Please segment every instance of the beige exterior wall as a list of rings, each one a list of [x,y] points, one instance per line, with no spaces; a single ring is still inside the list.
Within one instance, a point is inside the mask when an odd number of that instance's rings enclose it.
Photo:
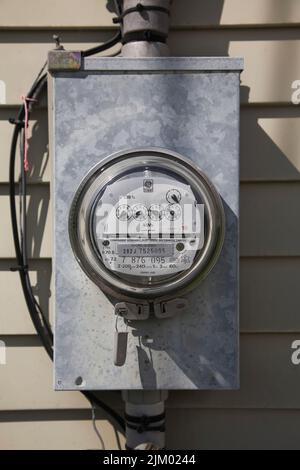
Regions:
[[[241,146],[241,390],[232,392],[171,392],[168,404],[168,422],[167,443],[169,448],[299,448],[300,392],[300,367],[291,363],[291,343],[300,338],[300,106],[291,105],[291,83],[300,77],[300,0],[174,0],[170,46],[173,55],[225,55],[245,57],[245,70],[242,75]],[[0,244],[0,339],[7,345],[7,365],[0,365],[0,449],[34,448],[39,449],[89,449],[101,447],[92,427],[89,403],[76,392],[52,392],[52,366],[41,346],[29,319],[17,274],[9,271],[14,253],[10,224],[8,194],[8,156],[12,128],[6,119],[15,115],[21,94],[25,93],[45,60],[46,52],[53,47],[52,34],[60,33],[66,48],[87,48],[105,40],[113,34],[111,15],[105,8],[106,0],[25,0],[0,0],[0,79],[6,84],[6,100],[0,104],[0,211],[1,215]],[[34,162],[28,198],[30,265],[35,294],[51,318],[51,166],[48,157],[46,100],[36,112],[31,128],[30,157]],[[98,427],[107,448],[117,448],[123,440],[103,413],[98,413]],[[106,392],[99,395],[110,404],[121,409],[122,403],[118,394]]]

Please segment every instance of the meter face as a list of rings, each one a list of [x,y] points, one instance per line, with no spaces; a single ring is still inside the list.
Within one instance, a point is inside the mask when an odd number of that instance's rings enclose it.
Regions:
[[[69,233],[72,249],[82,268],[94,283],[110,295],[123,299],[161,299],[172,298],[190,290],[210,272],[220,254],[224,238],[225,228],[224,210],[220,196],[207,176],[189,160],[175,152],[164,149],[148,148],[121,151],[101,161],[87,173],[75,193],[69,214]]]
[[[150,285],[189,269],[203,246],[205,234],[204,217],[204,203],[185,179],[174,172],[152,166],[142,166],[124,172],[110,181],[100,191],[95,200],[91,215],[90,223],[92,239],[96,250],[105,267],[119,276],[127,279],[136,280],[139,284]]]

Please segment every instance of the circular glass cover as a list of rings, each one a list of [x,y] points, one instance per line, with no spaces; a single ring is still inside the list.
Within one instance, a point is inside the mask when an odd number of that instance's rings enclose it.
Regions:
[[[135,149],[117,153],[98,163],[86,176],[77,190],[70,210],[69,223],[69,232],[71,244],[75,255],[81,266],[90,278],[106,292],[118,298],[142,298],[147,300],[174,297],[190,290],[207,275],[215,263],[220,253],[224,237],[224,214],[221,199],[209,179],[192,162],[176,153],[163,149],[149,148],[151,149]]]
[[[144,285],[149,285],[190,268],[198,251],[203,247],[205,230],[204,215],[204,204],[187,181],[174,172],[148,165],[139,167],[130,171],[126,171],[113,179],[103,189],[96,200],[91,214],[92,220],[92,237],[97,250],[102,261],[107,268],[122,277],[134,280]]]

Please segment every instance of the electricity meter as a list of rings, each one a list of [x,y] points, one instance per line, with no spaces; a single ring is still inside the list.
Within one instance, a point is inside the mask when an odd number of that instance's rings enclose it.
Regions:
[[[157,148],[128,150],[114,154],[93,167],[83,180],[74,197],[69,216],[69,231],[72,248],[79,263],[88,276],[105,292],[115,298],[124,300],[137,299],[155,300],[163,298],[172,298],[190,290],[207,275],[214,265],[220,253],[224,237],[224,213],[221,198],[209,179],[191,161],[172,151]]]

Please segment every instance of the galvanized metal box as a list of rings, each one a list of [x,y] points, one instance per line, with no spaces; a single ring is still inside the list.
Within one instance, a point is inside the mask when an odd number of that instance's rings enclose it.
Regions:
[[[230,389],[239,387],[238,268],[239,137],[239,77],[243,64],[241,59],[221,58],[151,58],[139,59],[117,58],[86,58],[80,71],[52,71],[51,115],[52,145],[54,164],[54,260],[55,358],[55,390],[89,389]],[[130,330],[127,359],[123,367],[113,366],[114,311],[112,303],[87,277],[74,258],[68,235],[68,215],[73,196],[83,177],[91,167],[113,152],[136,147],[161,147],[178,152],[194,161],[210,178],[222,197],[226,218],[226,233],[224,245],[219,261],[207,278],[188,297],[190,308],[186,314],[169,319],[141,321]]]

